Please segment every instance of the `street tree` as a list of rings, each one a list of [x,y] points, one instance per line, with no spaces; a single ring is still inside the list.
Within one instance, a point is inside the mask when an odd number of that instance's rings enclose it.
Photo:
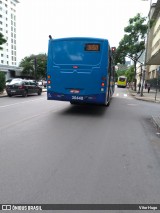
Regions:
[[[116,63],[119,63],[124,64],[125,62],[125,58],[127,57],[134,61],[134,83],[135,81],[134,89],[136,92],[136,66],[138,61],[145,49],[145,40],[148,26],[147,25],[146,21],[146,17],[140,17],[142,16],[138,13],[135,17],[129,19],[129,24],[128,26],[124,28],[125,35],[124,36],[119,43],[119,45],[116,51],[116,59],[115,57]]]
[[[37,55],[33,55],[27,56],[21,60],[20,64],[19,66],[23,68],[22,72],[22,76],[23,74],[24,76],[34,78],[35,80],[44,79],[46,78],[46,69],[47,59],[47,55],[45,54],[39,54]]]
[[[125,76],[127,77],[127,81],[130,82],[132,82],[134,79],[134,66],[130,66],[125,72]]]
[[[3,91],[5,88],[5,73],[0,71],[0,92],[4,92]]]
[[[0,33],[0,51],[1,50],[3,49],[1,46],[2,45],[8,41],[4,38],[4,37],[2,33]]]

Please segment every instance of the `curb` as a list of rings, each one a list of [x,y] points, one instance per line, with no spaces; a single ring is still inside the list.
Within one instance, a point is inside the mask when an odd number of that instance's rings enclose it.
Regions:
[[[137,93],[132,93],[132,91],[128,91],[130,92],[128,93],[136,99],[141,101],[145,101],[155,103],[160,103],[160,100],[155,100],[157,101],[153,100],[153,98],[149,98],[142,96],[143,97],[139,96],[138,98]]]
[[[159,99],[158,101],[156,100],[157,101],[150,99],[145,99],[134,96],[135,98],[135,99],[139,100],[144,101],[155,103],[160,103]]]
[[[160,117],[158,116],[152,116],[151,119],[152,117],[152,121],[157,130],[160,132]]]

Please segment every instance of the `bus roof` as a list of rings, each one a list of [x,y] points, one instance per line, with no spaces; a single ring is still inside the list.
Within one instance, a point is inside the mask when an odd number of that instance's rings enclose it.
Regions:
[[[100,42],[105,41],[109,42],[108,41],[108,39],[101,38],[91,37],[65,37],[63,38],[59,38],[53,39],[55,38],[50,39],[50,41],[59,41],[63,40],[61,41],[66,40],[91,40],[102,41]]]
[[[119,76],[119,78],[128,78],[125,76]]]

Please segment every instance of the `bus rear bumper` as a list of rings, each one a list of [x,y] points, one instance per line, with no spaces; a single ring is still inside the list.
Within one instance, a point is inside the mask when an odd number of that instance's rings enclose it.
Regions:
[[[80,103],[92,103],[101,104],[105,104],[106,98],[106,94],[104,93],[100,94],[84,95],[80,95],[74,94],[76,95],[70,94],[62,94],[49,91],[47,93],[47,100],[55,100],[64,101]]]

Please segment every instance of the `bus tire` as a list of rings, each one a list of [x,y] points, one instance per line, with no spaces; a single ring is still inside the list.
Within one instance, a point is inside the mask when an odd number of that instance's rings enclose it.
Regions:
[[[105,105],[108,107],[109,107],[110,103],[110,101]]]
[[[70,104],[74,105],[78,103],[70,101]]]

